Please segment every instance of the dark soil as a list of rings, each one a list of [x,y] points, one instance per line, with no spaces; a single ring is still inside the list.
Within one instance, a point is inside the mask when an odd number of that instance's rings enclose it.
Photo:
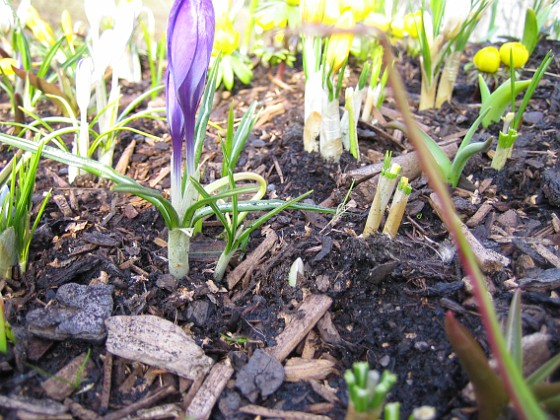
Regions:
[[[316,328],[314,359],[335,360],[336,370],[319,382],[333,393],[329,399],[306,381],[286,382],[273,394],[250,401],[259,406],[344,418],[347,402],[343,373],[356,361],[367,360],[373,369],[394,371],[399,379],[388,400],[402,402],[402,417],[407,417],[416,406],[435,406],[438,418],[471,418],[475,405],[462,392],[468,381],[446,338],[442,320],[449,309],[475,334],[483,348],[488,351],[475,304],[463,280],[464,275],[445,228],[429,203],[430,190],[423,176],[413,181],[414,192],[396,240],[378,234],[365,240],[361,236],[374,186],[365,182],[351,192],[345,214],[333,220],[325,215],[288,211],[276,216],[248,243],[249,254],[262,242],[266,230],[273,229],[281,239],[249,277],[230,290],[211,282],[215,260],[203,254],[220,248],[218,225],[210,220],[203,236],[196,237],[189,277],[174,280],[167,273],[164,222],[155,209],[138,198],[112,192],[105,181],[84,177],[71,186],[66,183],[67,168],[46,159],[41,166],[36,192],[37,200],[50,187],[54,191],[33,243],[27,273],[14,272],[13,279],[0,280],[8,320],[17,336],[17,345],[0,358],[0,395],[50,400],[41,385],[78,355],[90,350],[88,375],[66,401],[102,415],[118,410],[169,384],[177,390],[156,404],[174,403],[181,408],[187,391],[178,377],[115,356],[109,360],[103,339],[96,343],[82,339],[40,340],[31,331],[27,315],[34,309],[52,306],[57,289],[68,283],[112,285],[113,315],[152,314],[172,321],[191,333],[207,354],[217,361],[230,356],[237,373],[256,350],[273,346],[284,328],[286,314],[293,315],[306,296],[324,293],[334,300],[328,312],[338,334],[327,334],[324,327]],[[501,173],[491,169],[487,153],[474,158],[464,171],[474,191],[458,189],[452,193],[461,216],[466,222],[488,201],[492,209],[471,230],[485,246],[511,259],[511,264],[500,271],[486,274],[498,313],[505,316],[514,288],[529,270],[552,269],[555,263],[531,246],[537,242],[558,258],[560,239],[558,186],[560,175],[557,153],[560,145],[558,113],[560,106],[558,77],[560,66],[556,58],[531,102],[512,158]],[[346,154],[338,165],[325,163],[318,154],[305,153],[302,146],[303,78],[301,69],[287,69],[284,78],[287,88],[272,82],[267,69],[258,67],[253,85],[220,95],[212,119],[223,125],[232,99],[238,116],[255,100],[260,100],[266,112],[281,103],[281,111],[263,119],[250,137],[238,168],[258,172],[268,180],[270,198],[289,199],[312,189],[311,201],[333,207],[342,203],[350,187],[346,172],[372,162],[388,149],[396,156],[412,148],[404,138],[399,145],[361,123],[359,129],[362,160],[359,164]],[[148,186],[169,163],[170,141],[163,123],[144,122],[139,127],[164,139],[156,143],[136,135],[122,134],[115,160],[133,139],[137,142],[127,173]],[[523,294],[523,333],[545,332],[550,335],[548,345],[553,355],[560,351],[560,304],[557,281],[554,287],[534,286]],[[417,114],[433,136],[444,138],[469,127],[476,117],[476,86],[467,83],[466,75],[461,73],[454,100],[440,109]],[[250,400],[230,380],[211,418],[253,418],[236,410]],[[203,158],[206,162],[205,182],[218,176],[221,162],[215,130],[211,129]],[[410,90],[411,104],[418,103],[419,72],[415,59],[404,56],[400,67]],[[290,266],[298,256],[305,262],[305,276],[294,289],[286,283]],[[559,55],[558,43],[541,42],[527,67],[534,69],[549,48]],[[109,406],[102,405],[107,363],[112,363]],[[18,418],[17,409],[0,408],[3,417]],[[168,176],[152,186],[164,190],[170,187]],[[147,87],[127,86],[126,93],[132,95]],[[498,135],[498,124],[479,136]],[[9,106],[2,107],[2,119],[9,120]],[[4,148],[2,153],[4,166],[12,153]],[[46,101],[38,111],[50,113]],[[241,255],[233,261],[231,270],[243,259]],[[291,355],[301,355],[301,344]],[[390,97],[387,107],[395,108]],[[47,418],[45,412],[34,418]]]

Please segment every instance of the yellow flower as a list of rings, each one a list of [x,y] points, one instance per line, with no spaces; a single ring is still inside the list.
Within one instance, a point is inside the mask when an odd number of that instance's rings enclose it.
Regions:
[[[300,0],[286,0],[288,5],[293,6],[298,6],[300,4]]]
[[[405,36],[404,21],[403,17],[394,17],[390,24],[390,35],[396,38],[402,38]]]
[[[330,0],[325,2],[325,7],[322,24],[327,25],[334,25],[337,21],[341,15],[340,0]]]
[[[473,58],[473,62],[479,71],[489,73],[495,73],[498,69],[500,65],[500,54],[497,48],[493,46],[489,46],[479,50]]]
[[[224,13],[216,18],[216,28],[212,55],[215,56],[221,51],[222,55],[230,55],[239,47],[239,33],[234,29],[232,21]]]
[[[326,0],[301,0],[300,5],[301,14],[301,18],[302,22],[306,23],[310,23],[317,24],[322,22],[325,11]]]
[[[350,33],[342,33],[334,34],[330,37],[327,48],[326,62],[330,67],[333,73],[337,72],[340,69],[347,59],[353,40],[353,33],[349,32]],[[353,15],[351,11],[347,10],[339,18],[335,25],[335,29],[345,30],[349,30],[353,28],[355,23]]]
[[[5,75],[13,75],[14,73],[12,66],[17,67],[18,67],[18,64],[16,60],[12,58],[0,58],[0,68]]]
[[[388,32],[391,24],[390,20],[384,14],[376,13],[371,13],[366,16],[364,21],[365,25],[375,27],[384,32]]]
[[[56,41],[53,30],[49,24],[40,17],[37,11],[33,6],[29,6],[25,13],[24,12],[26,26],[31,29],[36,39],[40,41],[41,43],[49,45],[54,45]]]
[[[404,29],[410,37],[414,38],[418,38],[419,32],[422,26],[422,11],[416,11],[416,12],[405,15],[403,19],[404,21]]]
[[[66,9],[62,12],[61,19],[61,27],[68,44],[73,44],[74,36],[73,26],[71,16],[68,10]]]
[[[503,44],[500,48],[499,53],[502,63],[509,67],[510,63],[510,54],[513,61],[513,68],[520,68],[524,66],[528,60],[529,56],[529,53],[526,47],[522,43],[518,42],[508,42]]]
[[[355,21],[361,21],[366,17],[369,12],[366,5],[365,0],[341,0],[340,9],[343,12],[347,10],[351,10]]]

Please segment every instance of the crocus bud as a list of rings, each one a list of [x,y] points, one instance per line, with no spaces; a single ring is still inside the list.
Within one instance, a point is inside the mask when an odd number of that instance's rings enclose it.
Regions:
[[[473,62],[479,71],[487,73],[495,73],[498,69],[500,65],[500,54],[497,48],[492,46],[488,46],[479,50],[473,58]]]
[[[66,39],[69,44],[73,44],[74,38],[74,34],[72,20],[70,13],[66,8],[62,13],[61,16],[61,20],[60,24],[63,32]]]
[[[94,69],[94,65],[93,60],[89,57],[80,59],[76,67],[76,101],[81,113],[87,113],[87,110],[90,100],[92,84],[92,77]]]
[[[301,17],[302,23],[307,23],[318,24],[322,22],[325,11],[326,0],[301,0],[300,4],[301,12]]]
[[[330,0],[325,2],[325,7],[322,24],[326,25],[334,25],[340,17],[341,13],[340,0]]]
[[[213,45],[215,26],[215,19],[213,5],[211,0],[175,0],[170,12],[167,33],[168,67],[167,72],[166,95],[167,116],[173,147],[172,174],[177,175],[181,173],[181,152],[183,143],[186,143],[187,175],[194,174],[194,136],[196,111],[204,90],[207,72]]]
[[[350,9],[354,17],[355,21],[360,21],[364,19],[370,10],[368,10],[366,5],[365,0],[341,0],[341,5],[340,7],[342,12]]]
[[[404,29],[409,36],[413,38],[418,38],[419,32],[422,26],[422,11],[416,11],[416,12],[408,14],[404,16]]]
[[[500,48],[499,53],[502,63],[509,67],[510,65],[510,55],[511,55],[513,67],[516,68],[520,68],[524,66],[528,60],[529,56],[529,53],[526,47],[522,43],[518,42],[508,42],[503,44]]]
[[[365,25],[375,27],[384,32],[388,32],[390,27],[391,23],[389,19],[386,15],[378,13],[371,13],[366,16],[364,23]]]
[[[347,9],[340,17],[336,23],[335,28],[341,31],[343,33],[336,33],[331,36],[329,40],[327,49],[326,62],[330,67],[333,73],[338,71],[346,61],[353,41],[353,33],[350,32],[344,33],[344,31],[350,31],[354,26],[354,19],[351,11]]]

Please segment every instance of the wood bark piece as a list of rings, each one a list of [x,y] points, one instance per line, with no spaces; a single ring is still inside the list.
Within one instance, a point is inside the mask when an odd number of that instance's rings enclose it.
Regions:
[[[285,381],[290,382],[296,382],[304,380],[320,380],[324,379],[335,370],[335,363],[332,361],[324,359],[313,359],[291,358],[286,361],[284,368],[285,376]]]
[[[207,373],[213,363],[212,359],[205,355],[203,350],[181,328],[169,321],[155,316],[147,315],[140,316],[115,316],[106,320],[108,334],[106,346],[109,353],[128,359],[141,362],[154,367],[165,369],[187,379],[196,379],[199,375]]]
[[[250,275],[259,265],[264,255],[272,249],[276,244],[278,240],[278,237],[274,231],[268,229],[264,241],[243,261],[231,272],[227,276],[227,281],[228,289],[232,290],[239,281],[243,278]]]
[[[416,152],[412,152],[393,157],[392,162],[401,165],[401,175],[407,177],[411,180],[417,177],[421,174],[421,170]],[[383,161],[377,163],[358,168],[347,172],[344,176],[357,179],[370,177],[378,175],[381,171],[383,165]],[[447,142],[439,145],[449,158],[453,157],[457,151],[457,144],[453,141],[452,143]]]
[[[484,273],[492,273],[501,271],[506,266],[510,265],[510,259],[498,253],[483,246],[478,240],[462,222],[461,224],[461,228],[464,235],[479,263],[480,267]],[[441,213],[441,206],[439,198],[434,192],[430,196],[430,203],[434,209],[438,214]]]
[[[332,303],[332,299],[326,295],[309,295],[302,303],[297,311],[297,315],[290,316],[287,321],[283,332],[276,337],[277,345],[266,349],[267,352],[281,362],[290,354],[293,350],[305,337],[329,308]]]
[[[68,409],[62,403],[47,399],[38,399],[26,397],[0,395],[0,407],[15,410],[21,410],[28,413],[46,416],[58,416],[67,413]]]
[[[120,174],[125,175],[131,159],[134,153],[134,150],[136,146],[136,141],[132,140],[127,146],[121,156],[114,169]]]
[[[163,388],[160,388],[147,396],[141,400],[114,412],[113,412],[101,418],[104,420],[120,420],[131,414],[136,412],[141,409],[152,406],[161,400],[171,395],[176,392],[175,388],[172,386],[168,386]]]
[[[328,420],[331,419],[327,416],[325,416],[296,411],[288,411],[273,409],[268,408],[254,405],[247,405],[240,408],[239,411],[256,416],[260,416],[268,418],[279,418],[287,420]]]
[[[41,386],[49,398],[60,401],[71,395],[76,390],[76,386],[82,381],[84,377],[88,376],[90,371],[94,368],[94,365],[87,353],[83,353],[70,361],[70,362],[51,377],[42,383]]]
[[[64,402],[64,404],[70,411],[75,418],[82,420],[98,420],[100,416],[95,412],[84,407],[71,399],[67,398]]]
[[[229,359],[224,360],[215,364],[210,371],[203,384],[199,389],[185,412],[185,417],[193,417],[199,420],[204,419],[208,419],[215,404],[232,375],[234,371]]]

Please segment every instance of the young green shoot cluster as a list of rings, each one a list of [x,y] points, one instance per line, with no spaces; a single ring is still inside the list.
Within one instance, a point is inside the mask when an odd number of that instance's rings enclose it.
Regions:
[[[369,364],[366,362],[357,362],[353,364],[352,368],[346,371],[344,377],[348,389],[349,401],[348,412],[346,418],[350,420],[364,418],[364,416],[369,419],[378,419],[383,409],[386,397],[397,380],[396,375],[387,370],[380,375],[377,371],[369,369]],[[397,417],[385,417],[393,419],[398,417],[398,407],[392,404],[389,413],[396,413]]]
[[[19,265],[20,272],[25,274],[27,266],[30,245],[34,234],[51,194],[50,190],[43,199],[32,224],[31,217],[33,206],[32,198],[34,190],[36,174],[40,158],[40,153],[34,155],[26,153],[15,155],[11,162],[0,172],[0,277],[11,278],[12,269],[15,265]]]
[[[443,19],[447,2],[443,0],[430,0],[430,8],[426,7],[426,2],[422,2],[421,17],[418,27],[421,60],[420,60],[422,80],[419,110],[441,107],[443,103],[451,99],[453,89],[459,68],[461,55],[472,33],[485,10],[491,5],[494,0],[477,0],[471,1],[470,9],[465,19],[461,21],[450,21],[444,28]]]
[[[379,230],[385,211],[397,184],[401,169],[400,165],[391,162],[391,152],[386,152],[382,169],[378,179],[377,189],[367,218],[363,233],[363,237],[366,238]]]
[[[512,63],[511,68],[511,78],[490,94],[489,90],[482,77],[479,76],[482,104],[481,113],[483,109],[490,110],[483,120],[483,125],[487,126],[492,122],[497,122],[509,106],[511,106],[511,112],[506,113],[504,117],[503,129],[499,133],[498,144],[491,165],[495,170],[501,170],[512,153],[514,143],[518,136],[518,130],[521,124],[524,112],[546,70],[554,58],[550,50],[543,59],[530,80],[516,81]],[[515,102],[517,94],[524,89],[526,90],[521,103],[516,110]],[[513,63],[513,52],[510,52],[510,62]]]

